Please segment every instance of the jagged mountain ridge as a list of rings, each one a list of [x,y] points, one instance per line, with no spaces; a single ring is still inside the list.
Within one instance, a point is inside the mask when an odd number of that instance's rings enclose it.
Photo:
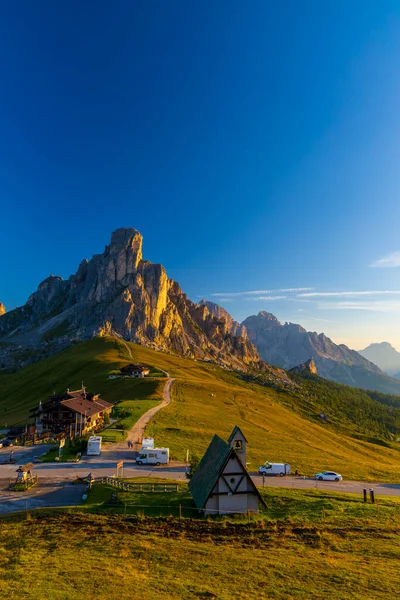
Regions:
[[[111,335],[115,332],[125,339],[157,349],[170,350],[185,356],[210,359],[237,368],[242,368],[247,365],[257,368],[262,367],[262,362],[253,344],[249,342],[245,329],[239,329],[238,334],[232,333],[232,323],[222,316],[217,317],[203,304],[196,304],[189,300],[176,282],[168,278],[164,266],[144,260],[142,256],[142,236],[137,230],[123,228],[113,232],[110,245],[106,246],[104,253],[96,255],[90,260],[82,261],[76,274],[66,280],[53,275],[44,280],[23,306],[0,316],[0,343],[8,345],[0,360],[7,367],[6,358],[13,355],[13,348],[28,348],[50,353],[68,346],[71,338],[86,339],[94,336]]]
[[[365,389],[377,390],[384,393],[400,395],[400,381],[388,376],[377,366],[355,351],[342,344],[337,345],[323,333],[307,332],[301,325],[289,323],[281,324],[273,314],[261,310],[257,315],[250,316],[241,323],[247,330],[249,339],[253,342],[263,360],[272,365],[286,369],[291,369],[313,358],[319,376],[344,384]]]
[[[361,355],[377,365],[388,374],[392,376],[399,377],[400,373],[400,354],[389,342],[381,342],[379,343],[373,343],[359,352]]]
[[[241,325],[236,321],[232,317],[228,311],[216,303],[203,299],[198,303],[207,307],[210,313],[214,315],[218,319],[225,320],[230,328],[231,333],[236,336],[239,335],[243,335],[247,337],[247,333],[246,328]]]

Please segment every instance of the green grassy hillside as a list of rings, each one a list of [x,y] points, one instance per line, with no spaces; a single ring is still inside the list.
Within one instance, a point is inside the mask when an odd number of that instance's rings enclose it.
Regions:
[[[339,600],[392,600],[397,597],[400,581],[398,566],[400,557],[400,504],[387,498],[378,506],[364,505],[359,497],[351,495],[274,489],[264,492],[270,510],[247,523],[246,518],[180,519],[169,516],[150,518],[138,511],[135,517],[127,506],[128,521],[122,514],[89,514],[92,507],[4,516],[0,520],[0,580],[4,599],[93,600],[129,599],[164,600],[212,598],[223,600],[271,599],[280,600],[309,600],[313,598]],[[176,505],[182,501],[175,497],[170,500],[168,494],[137,494],[128,501],[134,504],[176,504],[168,511],[156,506],[147,510],[165,515],[177,515]]]
[[[395,440],[400,434],[400,397],[388,395],[372,391],[354,388],[326,380],[316,375],[304,374],[293,377],[301,386],[301,390],[295,394],[297,408],[306,414],[314,413],[317,420],[322,412],[326,416],[329,424],[357,437],[362,436],[369,442],[372,438],[378,443]],[[293,401],[288,398],[288,406]]]
[[[66,351],[22,369],[16,373],[7,375],[0,375],[0,429],[5,423],[9,425],[22,421],[27,417],[29,410],[55,392],[60,393],[68,389],[80,389],[83,382],[89,391],[98,392],[104,399],[114,403],[130,400],[161,400],[164,383],[162,379],[131,379],[125,378],[110,380],[108,376],[109,371],[131,362],[126,347],[118,341],[111,339],[97,338],[74,347]]]
[[[172,390],[173,402],[154,417],[147,430],[147,434],[155,436],[158,444],[170,447],[172,458],[184,460],[187,448],[192,452],[203,453],[215,432],[226,439],[236,423],[242,428],[249,441],[248,458],[251,471],[264,461],[287,462],[304,474],[312,474],[323,469],[337,470],[347,478],[371,480],[400,481],[400,457],[399,444],[394,442],[371,443],[365,431],[365,424],[349,423],[338,417],[327,422],[321,422],[316,415],[316,406],[305,402],[301,390],[291,394],[245,381],[237,374],[226,371],[214,365],[154,351],[134,344],[125,345],[118,340],[101,338],[90,341],[49,359],[23,369],[16,374],[0,376],[0,423],[16,421],[24,418],[29,407],[33,406],[53,392],[80,386],[82,382],[111,402],[160,397],[164,381],[107,380],[107,372],[132,360],[144,363],[166,371],[175,379]],[[132,359],[128,354],[128,346],[132,353]]]

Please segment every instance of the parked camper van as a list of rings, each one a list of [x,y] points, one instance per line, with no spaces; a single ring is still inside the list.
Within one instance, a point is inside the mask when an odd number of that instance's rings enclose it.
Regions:
[[[168,464],[169,460],[169,448],[142,448],[139,453],[136,459],[136,463],[139,465],[153,465]]]
[[[87,455],[100,455],[101,453],[101,447],[102,437],[100,436],[91,436],[88,441],[87,450]]]
[[[290,470],[290,465],[286,463],[271,463],[267,461],[267,462],[258,469],[258,473],[261,475],[272,476],[281,476],[290,475],[291,471]]]

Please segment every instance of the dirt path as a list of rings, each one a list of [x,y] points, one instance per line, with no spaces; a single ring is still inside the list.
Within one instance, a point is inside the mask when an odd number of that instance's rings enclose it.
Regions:
[[[129,431],[127,437],[123,442],[109,443],[105,443],[103,446],[103,450],[108,453],[119,453],[123,452],[128,454],[132,459],[132,450],[136,451],[140,448],[145,429],[148,423],[153,416],[171,402],[171,397],[170,393],[172,384],[175,379],[170,377],[169,373],[157,367],[160,371],[164,372],[168,379],[165,384],[163,390],[163,400],[156,406],[144,413]],[[124,345],[131,359],[133,360],[132,351],[128,344],[121,335],[114,331],[113,330],[113,335]],[[133,443],[133,448],[128,448],[128,442]]]
[[[171,401],[171,389],[174,378],[168,378],[164,386],[163,393],[163,400],[156,406],[145,412],[128,432],[127,439],[122,442],[104,444],[104,450],[108,452],[132,452],[132,450],[138,450],[141,441],[146,427],[151,418],[159,411],[169,404]],[[128,447],[128,442],[130,442],[134,445],[131,451]]]

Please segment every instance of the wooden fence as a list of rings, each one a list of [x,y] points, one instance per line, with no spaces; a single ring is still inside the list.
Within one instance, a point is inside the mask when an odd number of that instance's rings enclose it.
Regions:
[[[116,488],[127,491],[146,492],[179,492],[179,485],[175,483],[133,483],[122,481],[116,478],[110,477],[103,477],[100,481],[104,484],[108,484]]]

